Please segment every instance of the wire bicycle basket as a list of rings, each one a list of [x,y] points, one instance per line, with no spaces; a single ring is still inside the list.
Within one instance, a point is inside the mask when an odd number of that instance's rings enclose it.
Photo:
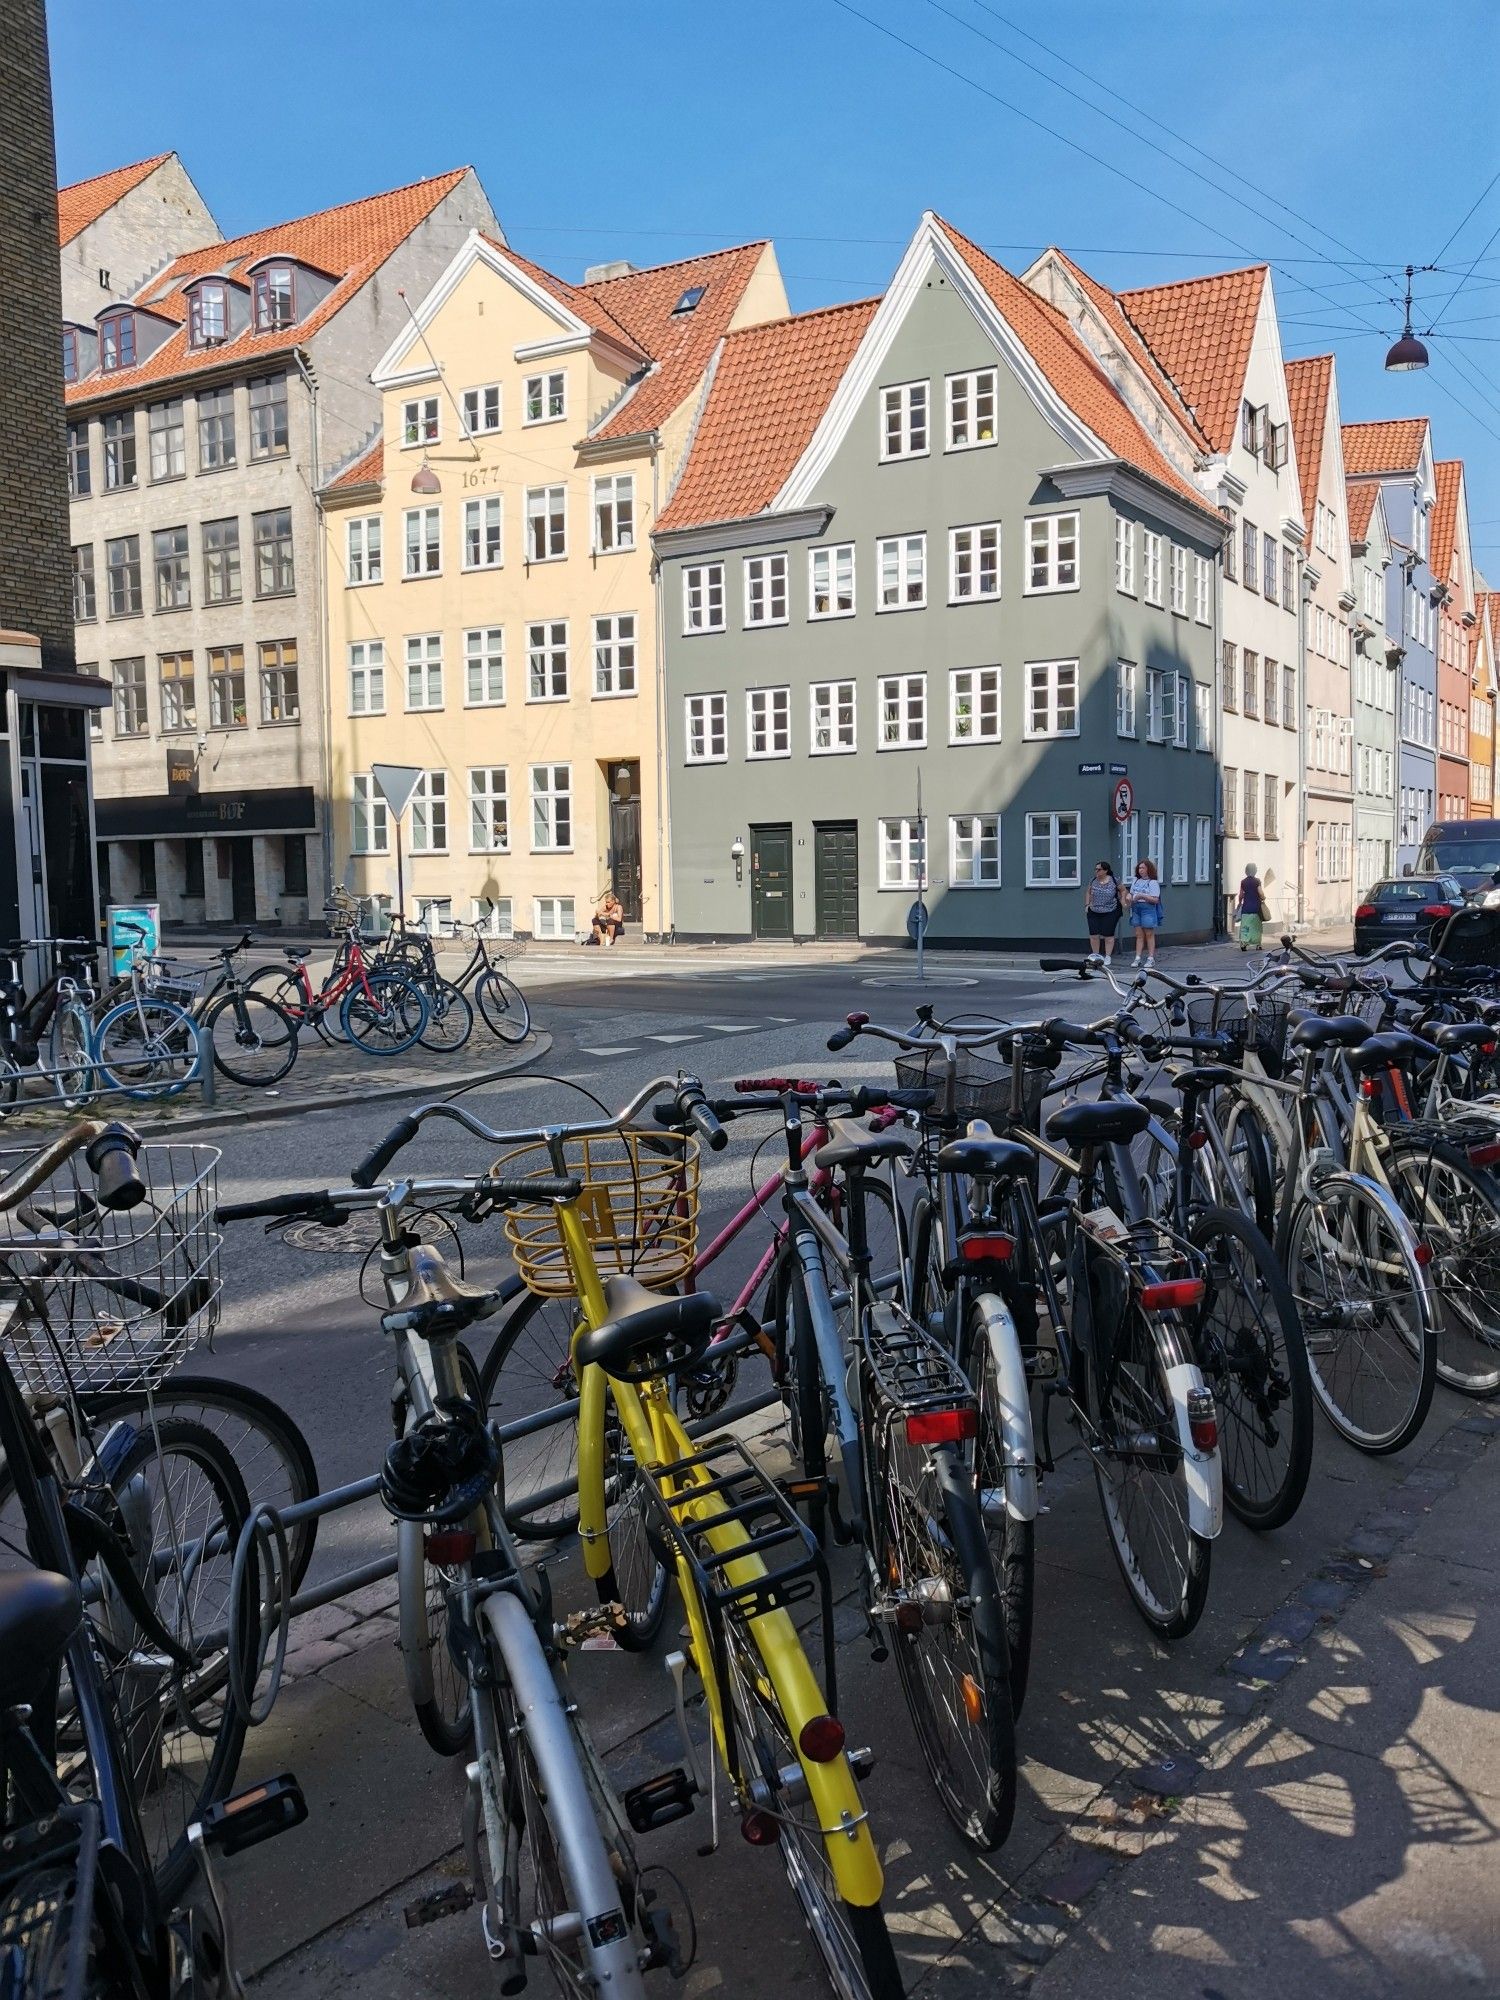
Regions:
[[[959,1048],[952,1069],[952,1114],[961,1120],[982,1119],[1003,1125],[1016,1118],[1029,1129],[1036,1130],[1043,1099],[1054,1074],[1050,1065],[1022,1064],[1019,1111],[1013,1111],[1015,1066],[1008,1061]],[[896,1085],[901,1089],[934,1089],[937,1093],[936,1110],[942,1114],[947,1103],[948,1060],[940,1046],[928,1051],[903,1053],[895,1058]]]
[[[75,1154],[13,1212],[0,1217],[0,1345],[25,1388],[59,1394],[142,1391],[156,1388],[219,1323],[221,1233],[214,1224],[219,1149],[178,1142],[148,1142],[140,1147],[135,1167],[148,1192],[136,1208],[111,1212],[100,1205],[82,1155]],[[0,1149],[0,1176],[30,1162],[34,1150]]]
[[[701,1162],[696,1138],[653,1128],[627,1128],[619,1132],[564,1138],[562,1172],[582,1182],[579,1208],[601,1275],[630,1274],[649,1286],[666,1286],[687,1277],[697,1250]],[[577,1288],[564,1248],[556,1207],[551,1202],[507,1208],[502,1221],[519,1274],[529,1290],[544,1296],[571,1296]],[[511,1177],[551,1176],[558,1171],[546,1146],[536,1141],[503,1157],[493,1171]]]
[[[157,958],[151,960],[142,985],[147,997],[164,1001],[188,1011],[192,1010],[202,999],[213,972],[213,967],[198,967]]]

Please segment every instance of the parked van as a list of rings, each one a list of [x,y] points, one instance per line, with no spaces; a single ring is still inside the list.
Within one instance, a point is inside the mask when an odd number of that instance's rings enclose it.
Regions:
[[[1500,907],[1500,819],[1441,821],[1430,826],[1423,839],[1414,872],[1418,874],[1439,874],[1455,876],[1470,901]]]

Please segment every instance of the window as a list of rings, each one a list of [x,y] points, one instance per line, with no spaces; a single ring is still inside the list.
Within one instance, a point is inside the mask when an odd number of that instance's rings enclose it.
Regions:
[[[184,406],[179,398],[150,406],[148,410],[148,427],[150,478],[154,482],[183,477],[186,472]]]
[[[1195,822],[1194,859],[1194,881],[1199,884],[1209,884],[1212,879],[1212,821],[1207,817],[1198,817]]]
[[[1146,814],[1146,856],[1155,865],[1159,878],[1166,879],[1166,816],[1158,811]]]
[[[441,571],[441,511],[438,506],[405,510],[404,516],[404,578],[411,579],[437,574]]]
[[[1194,682],[1195,734],[1196,747],[1201,751],[1211,751],[1213,746],[1212,690],[1210,684],[1203,682]]]
[[[442,639],[440,633],[407,636],[406,642],[406,711],[440,710],[443,705]]]
[[[67,453],[69,494],[72,499],[88,497],[92,491],[89,428],[87,421],[67,425]]]
[[[114,728],[116,736],[145,735],[148,726],[145,661],[143,657],[117,660],[112,663],[114,686]]]
[[[1170,879],[1173,883],[1186,883],[1189,879],[1189,853],[1190,817],[1186,814],[1173,814],[1172,819]]]
[[[256,332],[281,330],[290,327],[295,321],[294,276],[291,266],[284,264],[275,264],[253,274],[253,319]]]
[[[1174,741],[1177,733],[1178,679],[1176,673],[1149,669],[1146,676],[1147,690],[1147,741],[1159,743]]]
[[[1221,546],[1224,574],[1227,580],[1236,581],[1236,559],[1238,542],[1237,517],[1233,509],[1226,508],[1222,510],[1227,526],[1228,531]]]
[[[1296,729],[1296,673],[1293,665],[1284,663],[1282,669],[1282,726],[1289,729]]]
[[[1259,539],[1255,526],[1247,518],[1242,525],[1242,560],[1241,571],[1244,587],[1253,591],[1256,586]]]
[[[189,312],[190,344],[199,347],[217,344],[228,336],[228,294],[224,283],[210,282],[195,287],[191,295]]]
[[[525,496],[526,518],[526,558],[529,563],[563,559],[566,555],[566,487],[559,485],[527,489]]]
[[[208,655],[211,728],[226,729],[246,727],[247,715],[243,646],[209,648]]]
[[[1243,778],[1242,797],[1243,819],[1243,836],[1250,841],[1259,837],[1259,774],[1246,770]]]
[[[465,630],[464,637],[466,677],[465,684],[465,703],[469,706],[501,705],[505,699],[504,628],[494,626]]]
[[[1279,590],[1279,552],[1271,536],[1267,534],[1262,537],[1264,579],[1263,583],[1264,596],[1273,603],[1278,602]]]
[[[250,421],[250,457],[256,459],[287,454],[289,447],[289,426],[286,376],[279,375],[251,381],[248,386]]]
[[[102,372],[111,372],[134,365],[136,357],[136,335],[134,313],[123,313],[104,318],[99,323],[99,364]]]
[[[1162,535],[1143,529],[1143,591],[1145,602],[1159,607],[1163,604],[1162,588]]]
[[[440,398],[434,395],[406,401],[403,406],[402,429],[402,449],[433,444],[440,442]]]
[[[1277,663],[1267,656],[1263,661],[1263,685],[1264,689],[1263,718],[1268,725],[1275,727],[1278,715],[1278,696],[1279,680]]]
[[[879,749],[924,747],[927,737],[926,704],[926,676],[922,672],[881,678],[878,683],[880,727]]]
[[[700,303],[707,290],[707,285],[694,285],[685,289],[672,309],[673,316],[691,313]]]
[[[106,416],[103,423],[105,490],[110,491],[132,488],[137,484],[136,433],[134,412],[125,412]]]
[[[1221,702],[1224,709],[1230,712],[1236,711],[1238,706],[1238,649],[1232,642],[1224,641],[1221,648]]]
[[[1175,747],[1185,749],[1189,748],[1189,734],[1193,683],[1190,676],[1180,674],[1176,676],[1173,740]]]
[[[594,673],[594,693],[596,697],[628,696],[637,693],[637,623],[635,614],[617,614],[610,616],[596,616],[593,621]]]
[[[1135,595],[1136,522],[1117,516],[1114,523],[1115,557],[1115,582],[1117,590],[1130,595]]]
[[[744,623],[748,627],[787,623],[788,617],[788,558],[785,552],[744,558]]]
[[[469,769],[470,837],[470,852],[508,852],[509,842],[507,771],[502,766]]]
[[[73,546],[71,552],[73,615],[75,622],[93,622],[97,616],[97,602],[94,547],[90,544]]]
[[[990,368],[949,376],[947,380],[947,450],[960,450],[993,443],[995,439],[996,393],[997,370]]]
[[[238,518],[230,517],[204,523],[201,531],[204,569],[204,601],[209,604],[238,602],[241,595],[240,531]]]
[[[1031,593],[1070,590],[1078,587],[1078,555],[1079,515],[1073,512],[1030,518],[1027,525],[1028,538],[1027,591]]]
[[[1289,548],[1282,551],[1282,607],[1289,612],[1296,610],[1296,565],[1293,553]]]
[[[370,775],[355,773],[352,778],[351,823],[351,851],[356,854],[386,854],[389,850],[389,824],[386,804]]]
[[[533,424],[560,420],[566,417],[566,375],[564,370],[526,378],[525,387],[525,424]]]
[[[690,763],[723,762],[727,756],[726,733],[726,696],[722,693],[689,695],[685,700],[686,728],[686,761]]]
[[[685,635],[725,630],[725,572],[723,563],[688,565],[682,571],[684,627]]]
[[[1001,740],[1000,667],[951,670],[949,676],[950,698],[950,743],[960,743]]]
[[[513,936],[513,901],[509,896],[496,898],[480,897],[471,900],[471,920],[488,936],[502,938]]]
[[[1188,552],[1179,545],[1171,544],[1170,551],[1171,608],[1174,614],[1186,617],[1188,611]]]
[[[416,926],[434,936],[452,936],[452,899],[447,896],[419,895],[415,897],[416,913],[415,920]]]
[[[472,569],[501,566],[503,559],[502,532],[502,497],[495,495],[467,501],[464,506],[463,568]]]
[[[1241,440],[1243,448],[1253,455],[1259,455],[1262,447],[1262,420],[1266,413],[1264,409],[1256,406],[1248,400],[1242,400],[1241,423]]]
[[[1194,555],[1194,615],[1197,622],[1206,625],[1211,623],[1212,607],[1212,569],[1209,560],[1201,555]]]
[[[291,509],[282,508],[255,515],[252,522],[256,569],[256,596],[261,597],[291,593],[295,586]]]
[[[383,573],[382,550],[382,516],[376,515],[351,519],[346,526],[346,581],[351,585],[380,583]]]
[[[296,639],[260,642],[259,652],[262,724],[294,723],[300,720]]]
[[[950,817],[950,844],[949,869],[950,885],[955,888],[1001,886],[1000,818],[999,814],[963,814]]]
[[[1001,590],[1000,567],[1000,524],[991,523],[950,530],[950,601],[956,603],[1000,598]]]
[[[562,939],[576,937],[574,897],[540,896],[533,898],[533,934],[538,939]]]
[[[79,363],[78,337],[76,331],[70,327],[65,326],[62,331],[62,370],[65,383],[72,383],[78,379]]]
[[[1117,734],[1123,738],[1134,738],[1137,734],[1138,669],[1135,662],[1121,660],[1116,665],[1116,718]]]
[[[812,549],[809,553],[809,617],[813,619],[851,615],[855,608],[855,555],[853,543]]]
[[[194,657],[191,651],[159,655],[159,673],[162,731],[166,732],[187,730],[196,727],[196,707]]]
[[[1029,738],[1076,735],[1078,731],[1078,661],[1030,662],[1027,667],[1028,696],[1025,735]]]
[[[1223,772],[1223,792],[1222,811],[1223,829],[1226,836],[1235,837],[1237,833],[1238,783],[1238,773],[1235,768],[1225,766]]]
[[[879,885],[880,889],[917,890],[926,886],[925,821],[913,818],[884,818],[879,821],[880,848]]]
[[[139,545],[139,536],[129,536],[106,541],[106,566],[108,581],[108,609],[111,618],[139,614],[142,608]]]
[[[380,714],[385,713],[385,666],[384,643],[379,640],[351,643],[348,648],[349,702],[349,715]]]
[[[567,764],[546,764],[531,766],[530,777],[532,812],[532,851],[571,850],[572,844],[571,802],[571,766]]]
[[[1028,887],[1076,887],[1079,883],[1080,816],[1077,812],[1031,813],[1026,816],[1026,883]]]
[[[237,455],[234,395],[232,385],[199,393],[197,400],[197,415],[200,471],[217,470],[235,464]]]
[[[1263,835],[1268,840],[1279,839],[1279,815],[1280,781],[1274,774],[1266,773],[1263,782],[1264,813],[1263,818]]]
[[[634,474],[595,476],[592,487],[595,553],[608,553],[633,549],[635,545]]]
[[[534,702],[566,699],[569,689],[568,625],[566,620],[534,622],[528,625],[528,672],[527,699]]]
[[[810,750],[812,755],[827,755],[853,751],[856,747],[856,694],[854,680],[841,680],[814,684],[810,687]]]
[[[923,607],[926,601],[925,564],[926,534],[917,533],[877,540],[876,546],[879,580],[879,611]]]
[[[497,383],[463,390],[462,398],[463,426],[466,435],[470,437],[497,432],[501,429],[501,389]]]
[[[156,531],[153,535],[153,566],[156,610],[163,611],[189,607],[191,601],[190,586],[190,561],[188,529],[184,526]]]
[[[1258,717],[1260,689],[1259,655],[1247,647],[1243,654],[1243,712],[1247,718]]]
[[[410,846],[413,854],[428,852],[446,852],[448,847],[446,770],[427,770],[422,773],[411,794],[410,813]]]
[[[881,458],[886,461],[926,454],[928,449],[928,382],[922,381],[886,387],[881,391]]]
[[[780,758],[790,755],[790,689],[786,687],[750,689],[746,698],[747,720],[747,757],[753,759]]]

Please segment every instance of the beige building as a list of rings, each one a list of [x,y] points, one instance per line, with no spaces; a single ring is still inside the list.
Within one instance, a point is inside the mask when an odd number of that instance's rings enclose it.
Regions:
[[[221,239],[220,228],[174,151],[109,171],[57,190],[65,381],[76,380],[78,364],[87,357],[100,310],[130,298],[177,256]]]
[[[350,462],[322,493],[329,586],[330,772],[336,870],[358,895],[394,903],[398,834],[371,774],[381,764],[421,771],[400,831],[406,914],[482,921],[496,933],[570,939],[585,933],[598,898],[613,886],[631,923],[657,934],[665,859],[658,634],[650,533],[672,487],[722,335],[788,310],[773,247],[763,242],[646,270],[604,265],[570,285],[475,230],[416,309],[372,374],[383,401],[383,436]]]

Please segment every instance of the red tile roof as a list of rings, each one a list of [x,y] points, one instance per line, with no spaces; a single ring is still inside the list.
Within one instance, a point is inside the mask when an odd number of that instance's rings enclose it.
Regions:
[[[695,438],[677,486],[656,525],[663,530],[712,521],[745,518],[768,508],[807,445],[880,302],[872,299],[810,312],[731,332],[725,339]]]
[[[484,240],[520,269],[567,310],[580,319],[594,331],[604,335],[644,362],[650,359],[620,322],[585,288],[576,287],[516,252],[512,247],[486,235]]]
[[[1286,363],[1285,370],[1292,433],[1299,475],[1304,522],[1309,538],[1313,531],[1315,508],[1318,497],[1329,400],[1334,371],[1334,357],[1330,354],[1299,359]]]
[[[1230,451],[1238,431],[1240,404],[1268,268],[1264,264],[1212,276],[1119,293],[1120,303],[1197,418],[1199,426],[1217,451]]]
[[[1444,583],[1448,580],[1454,555],[1460,502],[1464,483],[1464,468],[1462,460],[1438,461],[1434,467],[1436,494],[1430,537],[1430,567],[1435,578]]]
[[[176,323],[179,328],[136,368],[92,375],[66,389],[69,406],[124,394],[232,362],[258,363],[292,352],[326,324],[408,236],[463,179],[468,167],[186,253],[142,287],[133,302]],[[223,344],[203,349],[189,348],[185,326],[189,305],[184,287],[196,278],[220,272],[243,282],[248,266],[271,254],[285,255],[340,279],[313,311],[291,328],[257,333],[248,330]]]
[[[58,189],[57,193],[59,246],[65,246],[173,156],[169,151]]]
[[[1358,480],[1346,479],[1348,529],[1351,542],[1358,543],[1367,540],[1375,503],[1380,491],[1378,482],[1371,479]]]
[[[1351,424],[1342,426],[1342,442],[1346,473],[1351,476],[1413,472],[1417,469],[1428,427],[1428,418],[1419,417]]]
[[[1105,320],[1137,365],[1141,368],[1196,448],[1210,452],[1213,447],[1170,376],[1165,371],[1114,293],[1102,285],[1058,247],[1052,245],[1050,252],[1071,274]]]
[[[382,480],[384,453],[383,438],[377,438],[367,450],[354,460],[323,489],[328,494],[372,484],[377,484]]]

